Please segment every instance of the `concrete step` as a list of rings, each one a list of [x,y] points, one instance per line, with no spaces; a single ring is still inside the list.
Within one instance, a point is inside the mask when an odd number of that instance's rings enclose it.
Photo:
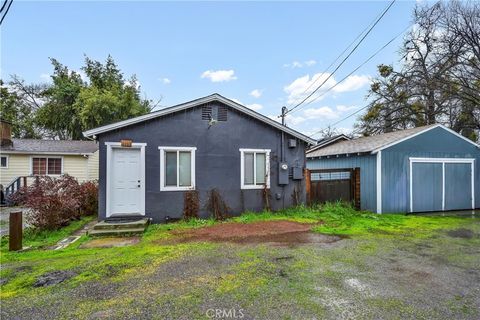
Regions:
[[[102,221],[96,224],[93,228],[93,230],[107,230],[128,229],[134,229],[141,228],[145,229],[148,225],[149,223],[149,219],[144,218],[136,221],[124,222],[108,222]]]
[[[124,236],[137,235],[142,234],[145,230],[145,228],[134,228],[128,229],[122,228],[124,229],[110,229],[96,230],[92,230],[88,231],[88,235],[93,236]]]

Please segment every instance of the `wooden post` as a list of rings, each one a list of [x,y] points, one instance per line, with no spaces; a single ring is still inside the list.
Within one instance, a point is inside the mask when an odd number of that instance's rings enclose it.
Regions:
[[[311,181],[310,170],[309,170],[305,168],[304,172],[305,176],[306,192],[306,199],[307,205],[310,205],[311,197]]]
[[[9,251],[17,251],[22,249],[22,238],[23,234],[22,225],[22,214],[21,210],[16,212],[12,212],[10,213],[9,222]]]
[[[26,187],[27,185],[27,178],[25,175],[23,178],[23,187]]]
[[[360,167],[359,169],[358,167],[354,169],[354,198],[355,208],[358,210],[362,209],[361,208],[361,190],[360,171]]]

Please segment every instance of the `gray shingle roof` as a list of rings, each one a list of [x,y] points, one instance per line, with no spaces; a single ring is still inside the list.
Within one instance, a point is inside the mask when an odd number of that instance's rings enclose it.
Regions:
[[[2,147],[2,152],[9,153],[45,153],[52,154],[56,153],[61,154],[90,154],[96,152],[98,149],[98,144],[94,141],[63,140],[52,140],[30,139],[12,139],[13,145],[8,147]]]
[[[363,153],[370,152],[400,140],[421,132],[427,129],[438,125],[434,124],[434,125],[425,126],[376,135],[373,136],[363,137],[346,141],[342,141],[331,145],[327,145],[326,147],[314,150],[311,152],[307,152],[307,157],[310,158],[315,157],[348,154]]]

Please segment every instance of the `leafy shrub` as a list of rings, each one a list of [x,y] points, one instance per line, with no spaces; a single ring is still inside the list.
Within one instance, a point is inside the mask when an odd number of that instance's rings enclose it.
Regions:
[[[54,178],[47,176],[39,176],[33,184],[20,190],[12,196],[11,201],[21,204],[31,209],[27,217],[27,222],[31,225],[40,230],[53,230],[69,224],[71,220],[79,219],[82,215],[86,215],[95,213],[98,202],[96,183],[90,182],[79,184],[77,180],[69,175],[65,175],[59,178]]]
[[[184,204],[183,217],[185,220],[194,219],[198,219],[199,217],[199,206],[200,208],[198,191],[194,190],[191,190],[184,193]]]
[[[80,196],[79,194],[80,202],[80,213],[82,216],[95,215],[97,214],[98,206],[98,183],[95,181],[88,181],[79,185],[80,191]]]
[[[218,220],[224,220],[229,217],[228,216],[228,212],[230,209],[226,203],[223,199],[220,193],[217,189],[213,189],[209,191],[209,196],[206,204],[206,208],[211,214],[213,219]]]

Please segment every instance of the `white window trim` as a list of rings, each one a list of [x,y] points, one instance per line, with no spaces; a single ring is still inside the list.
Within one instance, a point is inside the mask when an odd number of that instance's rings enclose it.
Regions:
[[[195,147],[185,147],[163,146],[159,146],[158,148],[160,152],[160,191],[182,191],[195,190],[195,151],[198,149]],[[191,152],[191,186],[178,186],[180,177],[179,172],[180,167],[177,163],[177,186],[165,186],[165,151],[177,151],[177,162],[179,157],[179,151],[187,151]]]
[[[140,162],[141,189],[140,206],[140,210],[139,214],[145,216],[145,192],[146,188],[145,183],[145,149],[148,143],[132,143],[132,147],[122,147],[120,142],[105,142],[106,148],[106,168],[107,166],[106,175],[106,216],[107,218],[115,214],[112,212],[111,203],[111,186],[112,184],[110,180],[112,179],[111,175],[112,169],[112,149],[115,148],[136,149],[140,149]]]
[[[446,210],[445,209],[445,163],[454,163],[471,164],[471,189],[472,193],[471,198],[471,208],[475,210],[475,169],[475,158],[424,158],[410,157],[409,160],[409,181],[409,188],[410,200],[409,198],[410,206],[410,212],[413,212],[413,163],[442,163],[442,211]]]
[[[266,162],[265,160],[266,165],[265,172],[267,173],[266,182],[266,186],[268,190],[270,187],[270,157],[271,149],[251,149],[241,148],[239,149],[241,156],[241,168],[240,172],[241,176],[241,189],[265,189],[264,185],[256,185],[256,157],[254,156],[254,185],[246,185],[244,181],[244,172],[245,164],[244,153],[266,153]]]
[[[0,157],[5,157],[6,159],[6,166],[0,166],[1,169],[8,169],[9,165],[9,156],[7,155],[1,155]]]
[[[44,176],[59,177],[63,175],[64,173],[64,157],[62,156],[35,155],[31,155],[33,156],[30,156],[30,175],[33,176],[34,174],[33,171],[33,159],[36,158],[43,158],[47,159],[46,170],[46,174],[44,175],[35,175],[36,176]],[[61,173],[59,174],[49,174],[48,171],[48,161],[49,157],[51,159],[61,159]]]

